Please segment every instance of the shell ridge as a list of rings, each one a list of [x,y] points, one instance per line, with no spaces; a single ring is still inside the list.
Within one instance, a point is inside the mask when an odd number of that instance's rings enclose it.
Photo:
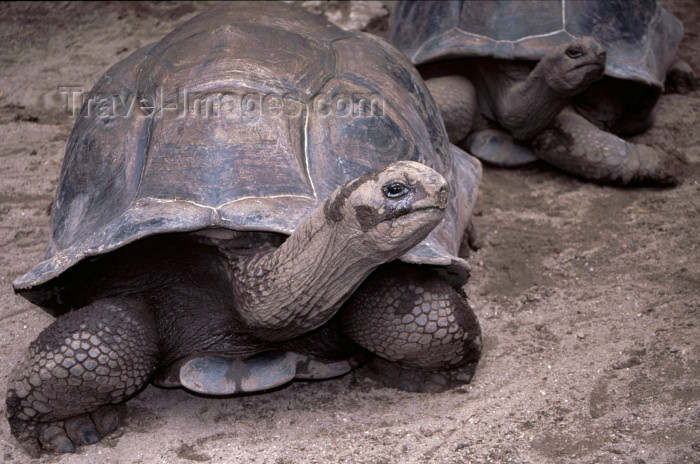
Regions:
[[[318,195],[310,170],[309,148],[308,144],[309,138],[309,111],[307,107],[305,110],[303,132],[303,151],[304,155],[302,160],[303,164],[303,169],[306,176],[306,179],[311,187],[314,199],[318,199]]]
[[[294,96],[311,101],[338,81],[347,88],[355,87],[345,74],[362,76],[369,67],[374,72],[356,85],[382,93],[387,105],[386,127],[371,133],[361,121],[346,132],[373,147],[381,157],[373,159],[362,145],[343,135],[345,120],[328,120],[339,140],[331,140],[326,126],[318,126],[313,105],[302,105],[303,115],[284,126],[264,122],[265,144],[257,143],[252,129],[243,130],[241,137],[224,122],[206,125],[201,119],[181,126],[155,114],[150,120],[122,128],[127,143],[121,143],[118,133],[96,128],[95,137],[104,137],[116,160],[128,168],[128,173],[105,171],[97,187],[109,187],[111,182],[120,182],[119,210],[104,202],[97,205],[100,228],[75,220],[82,229],[78,240],[64,248],[54,240],[49,246],[52,254],[14,282],[15,290],[43,307],[56,306],[57,313],[71,308],[60,308],[62,274],[75,264],[118,249],[149,236],[174,233],[187,233],[213,227],[242,231],[292,234],[301,219],[317,208],[329,190],[361,170],[382,168],[384,163],[415,156],[450,177],[456,177],[449,153],[443,153],[446,136],[424,86],[414,79],[417,72],[398,51],[370,35],[342,31],[304,14],[300,27],[288,22],[287,30],[276,11],[265,16],[274,24],[268,29],[257,29],[259,22],[247,11],[239,13],[239,6],[227,6],[216,12],[197,16],[137,54],[131,61],[122,60],[99,83],[107,91],[116,84],[153,89],[157,84],[206,82],[195,89],[208,92],[228,89],[232,57],[240,46],[243,51],[239,57],[253,72],[242,82],[262,92],[278,87],[286,91],[279,78],[289,76]],[[429,239],[419,244],[413,263],[466,268],[447,229],[455,229],[464,218],[449,218]],[[305,40],[281,43],[268,36],[270,50],[281,49],[268,55],[259,42],[233,43],[235,37],[225,30],[248,23],[257,32],[279,30],[293,33]],[[213,60],[203,74],[197,66],[207,59]],[[369,58],[384,57],[387,61],[358,60],[358,54]],[[231,53],[210,52],[212,43]],[[240,166],[229,163],[231,155],[240,157]],[[329,154],[329,144],[338,142],[335,154]],[[229,188],[228,182],[240,182],[243,188]],[[74,134],[81,134],[87,126],[74,127]],[[65,202],[70,202],[76,195],[71,190]],[[213,66],[218,58],[222,60],[220,68]],[[190,41],[205,42],[196,47]],[[190,131],[181,136],[177,129]],[[418,116],[429,116],[427,123]]]

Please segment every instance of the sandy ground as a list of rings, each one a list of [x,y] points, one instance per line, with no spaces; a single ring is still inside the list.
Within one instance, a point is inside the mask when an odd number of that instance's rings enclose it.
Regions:
[[[354,373],[333,381],[295,384],[273,393],[222,400],[199,398],[182,391],[148,388],[128,404],[128,423],[114,435],[76,455],[42,457],[46,463],[409,463],[700,463],[700,129],[700,91],[686,95],[666,95],[660,102],[656,126],[636,139],[687,158],[687,182],[674,189],[621,189],[584,183],[541,164],[518,170],[486,169],[475,221],[485,246],[469,258],[475,269],[468,290],[485,332],[485,352],[472,384],[440,394],[413,394],[387,389]],[[140,47],[159,38],[207,5],[175,4],[60,4],[0,5],[0,386],[4,389],[10,369],[51,317],[13,293],[10,282],[39,262],[49,230],[47,210],[52,199],[65,146],[73,121],[66,113],[58,86],[78,86],[87,90],[109,66]],[[696,0],[663,2],[687,24],[681,54],[700,72],[700,7]],[[349,15],[348,6],[325,6],[336,19],[382,32],[382,5],[372,5],[369,17]],[[30,460],[11,435],[7,422],[0,419],[0,458],[6,463],[24,463]]]

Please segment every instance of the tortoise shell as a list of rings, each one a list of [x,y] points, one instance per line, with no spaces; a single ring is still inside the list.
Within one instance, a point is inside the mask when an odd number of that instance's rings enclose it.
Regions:
[[[288,234],[338,186],[365,173],[377,171],[398,160],[414,160],[430,166],[442,174],[452,187],[447,217],[426,239],[404,256],[402,261],[446,266],[463,276],[468,265],[456,255],[475,199],[480,163],[449,143],[438,112],[418,73],[397,49],[367,34],[344,31],[321,18],[287,3],[223,4],[186,22],[158,42],[140,49],[108,70],[89,93],[69,140],[52,211],[51,233],[44,261],[13,283],[17,292],[45,308],[60,308],[61,274],[78,262],[116,250],[139,239],[159,234],[215,228]]]
[[[582,36],[592,36],[602,43],[607,52],[606,75],[620,79],[633,81],[662,89],[667,70],[676,57],[675,51],[683,35],[682,23],[653,0],[611,0],[589,1],[544,0],[522,2],[514,1],[462,1],[409,2],[400,2],[395,9],[391,41],[417,65],[435,61],[469,57],[489,57],[501,59],[539,60],[552,48]]]

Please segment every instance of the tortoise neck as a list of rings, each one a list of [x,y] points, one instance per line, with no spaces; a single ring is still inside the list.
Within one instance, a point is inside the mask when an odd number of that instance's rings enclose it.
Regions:
[[[255,255],[247,259],[233,259],[233,282],[236,310],[243,323],[252,328],[264,339],[275,340],[288,339],[318,327],[330,319],[349,296],[382,260],[362,239],[361,235],[354,236],[341,230],[339,225],[326,219],[323,209],[319,208],[303,221],[286,241],[275,250]]]
[[[545,66],[540,62],[532,69],[525,63],[501,63],[503,72],[491,73],[495,76],[503,76],[504,81],[491,83],[499,88],[496,97],[496,109],[498,122],[518,140],[527,140],[532,138],[549,126],[557,115],[568,103],[571,97],[554,90],[547,79]]]

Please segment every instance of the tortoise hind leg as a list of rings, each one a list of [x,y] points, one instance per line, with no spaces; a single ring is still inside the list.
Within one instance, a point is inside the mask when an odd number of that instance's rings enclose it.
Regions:
[[[450,142],[465,148],[473,155],[482,160],[501,166],[518,166],[535,161],[536,157],[528,148],[514,140],[512,136],[501,130],[489,128],[481,130],[477,128],[475,122],[477,118],[477,100],[475,87],[466,77],[458,75],[448,75],[440,77],[430,78],[425,81],[430,93],[434,99],[442,117]]]
[[[674,185],[678,183],[681,163],[676,158],[660,153],[655,149],[646,145],[630,143],[611,133],[602,130],[580,115],[572,107],[566,107],[556,118],[554,124],[539,135],[533,141],[532,146],[535,153],[539,158],[563,170],[590,180],[617,184],[642,183],[653,183],[663,185]]]
[[[342,309],[341,318],[344,333],[356,343],[378,356],[370,361],[370,371],[377,374],[380,380],[386,385],[409,391],[441,391],[470,381],[479,358],[481,349],[481,334],[478,322],[464,295],[450,285],[438,271],[430,268],[422,269],[409,265],[399,265],[378,271],[368,278]]]
[[[666,76],[665,87],[666,92],[684,94],[690,91],[700,88],[700,80],[695,75],[692,69],[688,63],[682,60],[678,60],[670,66]]]
[[[472,129],[475,116],[477,103],[475,89],[473,85],[467,78],[457,75],[446,76],[427,79],[425,83],[439,110],[445,126],[450,142],[456,144],[463,140]]]
[[[30,346],[25,358],[13,369],[8,386],[6,409],[12,433],[29,453],[36,456],[43,451],[58,452],[73,452],[77,446],[94,443],[118,427],[123,409],[117,406],[146,384],[155,368],[157,349],[157,337],[155,323],[149,310],[140,302],[117,298],[108,300],[101,300],[60,317],[44,330]]]

